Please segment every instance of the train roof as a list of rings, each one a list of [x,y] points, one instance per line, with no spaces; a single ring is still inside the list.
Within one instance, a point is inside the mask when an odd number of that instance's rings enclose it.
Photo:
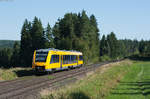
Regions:
[[[83,53],[78,51],[72,50],[61,50],[53,48],[49,48],[47,49],[39,49],[35,51],[39,52],[43,52],[54,51],[59,51],[70,52]]]

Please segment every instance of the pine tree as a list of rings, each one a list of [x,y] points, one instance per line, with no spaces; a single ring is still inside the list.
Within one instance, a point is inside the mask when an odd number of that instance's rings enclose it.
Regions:
[[[54,35],[54,42],[55,48],[60,49],[62,49],[59,47],[61,42],[60,40],[61,38],[60,35],[59,24],[60,23],[56,22],[52,30],[52,34]]]
[[[90,22],[90,21],[87,15],[86,16],[86,12],[83,10],[81,14],[80,23],[80,30],[81,28],[80,32],[81,31],[80,35],[84,40],[85,38],[85,40],[89,38]]]
[[[106,40],[105,35],[103,35],[101,40],[100,43],[100,56],[103,56],[107,54],[107,45],[105,44],[107,44]]]
[[[73,50],[77,50],[83,52],[84,56],[85,63],[86,62],[96,60],[98,60],[99,54],[99,31],[97,25],[96,19],[94,15],[93,15],[89,18],[84,10],[83,9],[82,13],[77,14],[73,13],[68,13],[64,15],[64,18],[58,20],[58,21],[53,28],[54,40],[56,47],[57,48],[62,49]]]
[[[0,67],[6,68],[10,68],[11,66],[10,62],[12,54],[12,50],[9,48],[5,48],[1,50],[0,51]]]
[[[20,52],[20,57],[21,61],[20,59],[20,65],[23,66],[27,66],[31,65],[32,59],[32,52],[33,52],[32,48],[32,44],[31,31],[31,23],[27,21],[29,20],[26,19],[23,25],[21,32],[21,37]]]
[[[140,54],[144,54],[145,48],[145,43],[143,39],[142,39],[139,44],[139,50]]]
[[[107,40],[109,49],[109,56],[112,58],[116,58],[118,54],[117,52],[118,50],[118,42],[116,37],[114,33],[112,32],[111,31],[110,35],[107,36]]]
[[[48,22],[47,27],[45,31],[45,48],[54,48],[55,47],[54,42],[54,37],[52,33],[52,30],[49,24]]]
[[[98,59],[100,52],[99,54],[100,50],[99,52],[100,48],[99,50],[100,45],[99,42],[100,42],[99,37],[99,31],[96,19],[94,15],[91,15],[90,18],[90,26],[91,30],[90,34],[92,35],[88,36],[92,39],[90,40],[94,42],[90,42],[91,44],[91,50],[94,51],[93,55],[91,56],[95,58],[96,56]]]
[[[97,21],[94,15],[91,15],[90,17],[90,21],[91,25],[95,27],[95,31],[97,34],[97,38],[99,36],[98,31],[99,33],[99,30],[97,26],[98,26]]]
[[[32,42],[32,46],[33,50],[32,48],[33,52],[34,50],[44,48],[45,45],[43,44],[45,43],[44,30],[41,22],[40,19],[39,19],[36,17],[35,17],[33,22],[31,32]]]
[[[18,66],[19,66],[19,62],[20,60],[19,56],[20,52],[20,47],[18,42],[15,42],[13,48],[13,53],[11,59],[11,66],[15,67]]]

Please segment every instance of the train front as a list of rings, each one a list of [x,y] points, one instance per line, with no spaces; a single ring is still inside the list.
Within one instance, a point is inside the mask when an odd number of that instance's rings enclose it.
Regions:
[[[48,55],[48,52],[50,51],[44,50],[35,50],[34,53],[33,57],[32,68],[36,70],[34,71],[40,72],[44,72],[46,68],[46,63]]]

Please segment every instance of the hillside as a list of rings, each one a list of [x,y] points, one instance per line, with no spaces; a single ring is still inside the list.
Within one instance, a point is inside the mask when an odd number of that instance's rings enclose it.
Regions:
[[[15,42],[15,41],[20,42],[19,40],[0,40],[0,49],[5,48],[12,48]]]

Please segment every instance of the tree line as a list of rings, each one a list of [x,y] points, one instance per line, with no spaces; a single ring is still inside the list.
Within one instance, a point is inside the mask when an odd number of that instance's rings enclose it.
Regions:
[[[34,18],[32,22],[31,22],[26,19],[25,20],[22,27],[21,32],[21,39],[20,44],[17,42],[15,42],[13,49],[7,48],[0,50],[0,66],[7,67],[16,66],[27,67],[31,67],[33,54],[34,50],[39,49],[52,48],[70,50],[75,50],[83,52],[83,56],[85,64],[86,63],[93,63],[95,62],[108,60],[117,59],[135,54],[140,53],[146,54],[150,52],[149,50],[150,46],[150,41],[146,41],[128,40],[129,39],[122,40],[118,40],[113,32],[107,35],[103,35],[101,39],[100,38],[99,30],[97,21],[94,15],[88,16],[85,11],[80,12],[82,13],[66,13],[63,18],[58,19],[54,26],[52,28],[48,23],[46,27],[44,28],[40,19],[36,17]]]

